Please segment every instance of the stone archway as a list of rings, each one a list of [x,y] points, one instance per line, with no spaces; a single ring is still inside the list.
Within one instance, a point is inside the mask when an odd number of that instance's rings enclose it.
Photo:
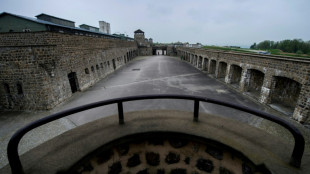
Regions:
[[[285,77],[278,76],[274,76],[272,81],[272,85],[270,99],[270,105],[277,108],[277,110],[280,110],[288,115],[292,115],[297,104],[301,89],[302,85],[298,82],[289,78]]]
[[[230,70],[231,75],[230,82],[232,86],[238,88],[241,80],[242,74],[242,68],[240,66],[236,65],[231,65]]]
[[[215,74],[216,68],[216,60],[211,60],[210,65],[210,69],[209,73],[211,74]]]
[[[225,62],[219,62],[219,68],[217,78],[225,78],[227,69],[227,63]]]
[[[260,97],[260,95],[264,80],[265,76],[266,75],[262,72],[258,70],[254,69],[248,69],[247,71],[245,85],[245,92],[246,92],[250,93],[253,97],[258,98]]]
[[[207,58],[204,58],[203,65],[203,71],[208,71],[208,63],[209,63]]]
[[[198,68],[201,69],[202,69],[203,59],[203,57],[201,56],[199,56],[198,63]]]

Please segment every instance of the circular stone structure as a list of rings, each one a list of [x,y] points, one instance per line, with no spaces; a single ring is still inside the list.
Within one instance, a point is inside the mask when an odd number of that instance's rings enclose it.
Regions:
[[[151,133],[137,134],[124,137],[104,145],[85,157],[64,173],[74,174],[78,173],[97,174],[101,173],[104,174],[117,174],[122,173],[131,174],[145,174],[152,173],[163,174],[167,173],[176,174],[188,174],[208,173],[231,174],[240,174],[271,173],[263,166],[257,166],[241,153],[227,146],[204,138],[181,133],[163,132],[153,132]]]
[[[211,173],[218,174],[256,174],[260,173],[287,174],[304,174],[310,171],[309,161],[310,154],[307,145],[305,150],[300,168],[292,167],[289,163],[294,144],[258,128],[231,119],[200,112],[198,121],[193,121],[193,112],[169,110],[147,110],[143,111],[128,112],[124,114],[124,124],[119,124],[118,115],[108,116],[80,126],[64,133],[44,143],[20,156],[23,167],[26,174],[46,174],[83,173],[87,174],[94,173],[122,174],[165,173],[180,174],[184,173],[195,174]],[[11,173],[9,166],[0,169],[0,173]]]

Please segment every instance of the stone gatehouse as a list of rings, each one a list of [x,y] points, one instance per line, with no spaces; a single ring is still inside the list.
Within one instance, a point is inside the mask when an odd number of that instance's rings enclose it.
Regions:
[[[288,115],[292,115],[294,119],[301,123],[310,124],[310,59],[297,58],[278,56],[251,54],[220,51],[202,49],[178,47],[177,52],[182,59],[189,62],[197,68],[235,88],[242,93],[246,94],[260,102],[268,105],[283,112]]]
[[[79,35],[73,34],[42,31],[43,32],[20,33],[0,33],[0,108],[4,109],[25,110],[42,110],[49,109],[69,98],[75,91],[83,91],[107,75],[133,59],[138,53],[137,45],[135,41],[86,35]]]

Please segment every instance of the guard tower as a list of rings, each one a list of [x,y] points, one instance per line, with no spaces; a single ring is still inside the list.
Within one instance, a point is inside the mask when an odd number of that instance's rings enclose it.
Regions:
[[[139,29],[135,31],[134,34],[134,40],[137,41],[139,46],[141,46],[145,44],[145,39],[144,32],[141,30]]]

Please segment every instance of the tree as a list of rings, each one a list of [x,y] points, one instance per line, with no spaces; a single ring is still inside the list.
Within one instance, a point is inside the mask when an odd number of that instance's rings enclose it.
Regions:
[[[264,40],[266,41],[260,42],[257,46],[257,48],[260,49],[266,50],[271,48],[271,41],[267,40]]]
[[[256,49],[256,43],[254,43],[254,44],[250,46],[250,49]]]
[[[299,55],[303,54],[304,53],[300,50],[299,50],[295,53]]]
[[[265,50],[274,49],[279,49],[283,51],[283,52],[296,53],[301,54],[303,53],[310,54],[310,41],[308,41],[306,42],[301,39],[295,39],[291,40],[288,39],[280,41],[276,42],[267,40],[261,42],[256,45],[256,43],[255,43],[249,48],[254,49],[261,49]]]

